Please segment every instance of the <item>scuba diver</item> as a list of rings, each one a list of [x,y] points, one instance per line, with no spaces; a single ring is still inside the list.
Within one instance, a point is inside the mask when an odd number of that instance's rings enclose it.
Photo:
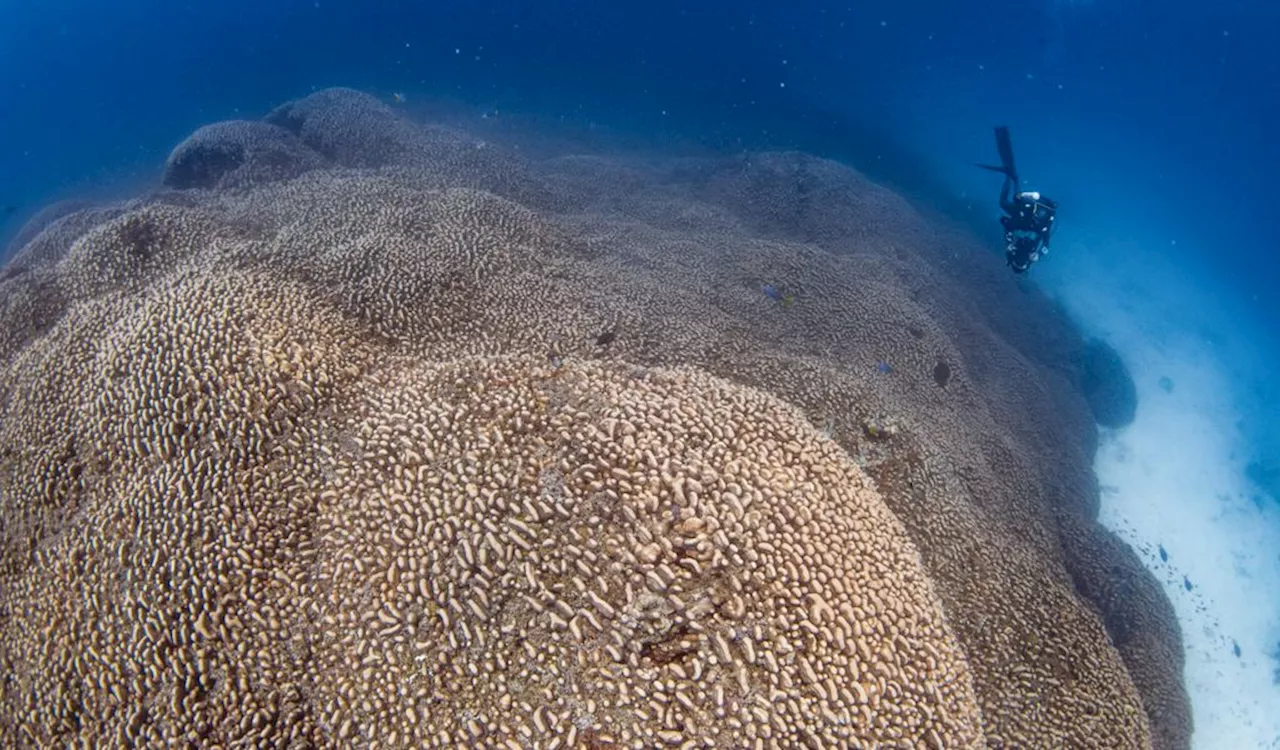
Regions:
[[[978,164],[982,168],[998,172],[1005,176],[1000,196],[1000,205],[1005,214],[1000,220],[1004,230],[1007,263],[1017,275],[1024,273],[1043,255],[1047,254],[1056,215],[1057,203],[1035,191],[1021,191],[1008,128],[1002,126],[995,129],[997,146],[1001,161],[1001,166]]]

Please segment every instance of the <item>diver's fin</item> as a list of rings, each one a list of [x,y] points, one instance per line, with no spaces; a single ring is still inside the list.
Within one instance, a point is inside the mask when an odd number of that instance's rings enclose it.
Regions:
[[[1003,166],[983,164],[978,163],[974,166],[1007,175],[1012,177],[1007,168]]]
[[[996,126],[995,133],[998,152],[1001,160],[1002,169],[998,170],[1017,181],[1017,173],[1009,129],[1007,126]]]

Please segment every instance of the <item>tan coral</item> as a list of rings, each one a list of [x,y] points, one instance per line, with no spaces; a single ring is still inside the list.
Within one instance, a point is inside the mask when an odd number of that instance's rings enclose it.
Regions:
[[[405,123],[355,92],[326,92],[280,110],[305,142],[344,150],[358,169],[316,171],[241,192],[168,193],[88,232],[50,232],[33,270],[0,281],[12,335],[3,342],[4,665],[21,678],[0,689],[0,734],[17,739],[350,742],[377,733],[388,744],[406,743],[418,725],[444,746],[576,727],[581,745],[631,733],[632,744],[685,741],[667,714],[698,717],[697,731],[750,732],[759,710],[801,742],[804,723],[937,744],[980,738],[962,679],[936,696],[897,656],[971,677],[987,741],[1006,745],[1150,747],[1149,718],[1176,749],[1187,708],[1156,597],[1123,612],[1145,640],[1116,649],[1088,598],[1108,591],[1092,529],[1087,485],[1092,428],[1083,399],[1058,371],[1070,367],[1073,337],[1049,308],[1029,298],[1027,316],[1009,320],[1003,271],[971,246],[936,234],[890,195],[831,163],[791,154],[742,164],[692,161],[598,169],[598,158],[523,164],[457,134]],[[851,667],[712,626],[632,652],[653,624],[757,618],[806,632],[811,642],[840,620],[887,624],[910,611],[914,636],[869,642]],[[546,704],[517,700],[546,676],[514,665],[545,663],[554,649],[633,627],[632,640],[603,639],[556,667],[579,685]],[[759,590],[708,582],[723,538],[740,548]],[[631,724],[601,708],[621,697],[614,671],[662,667],[642,690],[627,687]],[[892,695],[874,724],[840,725],[838,708]],[[840,514],[869,513],[853,530],[855,544],[822,548]],[[776,683],[787,695],[729,717],[730,702]],[[478,633],[483,623],[540,638],[533,649]],[[432,701],[496,701],[499,712],[442,711]],[[900,593],[849,616],[851,592]],[[776,510],[737,527],[734,499]],[[638,366],[696,367],[739,385],[696,374],[655,374]],[[748,384],[803,408],[818,433]],[[771,282],[797,294],[783,307],[760,293]],[[881,501],[862,488],[856,463],[875,478]],[[555,600],[513,598],[504,592],[552,591]],[[635,525],[599,509],[632,507]],[[807,179],[808,204],[784,182]],[[735,475],[742,492],[725,493],[719,479]],[[454,688],[436,698],[420,677]],[[939,360],[951,369],[944,388],[934,379]]]
[[[353,382],[339,318],[257,278],[194,276],[176,281],[105,333],[98,396],[89,410],[109,481],[85,487],[78,512],[5,587],[23,605],[5,620],[4,662],[32,690],[3,692],[10,735],[42,742],[281,741],[495,746],[506,739],[573,746],[575,738],[641,747],[711,738],[733,747],[758,737],[784,743],[909,740],[953,747],[975,746],[980,736],[968,673],[912,546],[856,468],[791,410],[765,396],[697,373],[483,360],[441,366],[401,365]],[[240,409],[256,398],[291,395],[286,382],[297,383],[291,399],[251,410],[277,420],[259,425]],[[322,407],[351,397],[345,418]]]
[[[670,320],[657,361],[693,362],[721,376],[755,385],[797,404],[872,471],[889,503],[919,546],[976,673],[988,735],[1015,747],[1092,743],[1145,748],[1152,740],[1145,714],[1158,721],[1167,747],[1187,747],[1189,703],[1171,687],[1181,681],[1176,624],[1140,619],[1148,646],[1118,651],[1088,598],[1093,592],[1073,588],[1080,565],[1060,548],[1060,535],[1087,511],[1088,454],[1093,431],[1083,399],[1031,356],[1060,357],[1060,367],[1069,367],[1066,325],[1043,309],[1021,327],[1007,321],[1008,298],[992,301],[992,318],[967,287],[955,286],[921,256],[928,246],[887,254],[872,244],[827,244],[834,253],[782,244],[743,243],[716,218],[706,227],[680,231],[698,237],[697,251],[666,249],[672,222],[625,223],[625,235],[612,241],[602,255],[635,254],[649,271],[625,287],[653,286],[654,295],[620,290],[617,296],[645,305],[642,317]],[[829,201],[824,209],[847,216],[808,216],[795,235],[810,225],[842,226],[866,214],[866,204]],[[790,308],[768,302],[758,290],[762,281],[784,284],[798,299]],[[760,206],[784,193],[754,190],[751,207],[762,215],[792,216],[791,206]],[[952,364],[946,388],[939,388],[932,373],[940,358]],[[715,306],[686,292],[690,287],[709,290]],[[849,182],[825,165],[810,172]],[[999,555],[972,557],[973,548],[1000,549]],[[603,216],[577,221],[596,232]],[[896,230],[872,235],[873,240],[905,236]],[[877,359],[892,364],[892,374],[878,372]],[[738,211],[738,198],[717,196]],[[1128,672],[1143,675],[1137,692]],[[919,221],[906,237],[925,234]],[[1153,600],[1135,608],[1140,612],[1156,607]],[[1145,701],[1164,710],[1144,711]],[[877,429],[892,422],[896,431]]]
[[[335,484],[317,490],[321,495],[317,578],[325,583],[317,614],[335,633],[314,652],[325,675],[318,683],[329,728],[340,732],[349,720],[363,739],[423,740],[438,735],[456,743],[573,743],[574,735],[636,748],[714,739],[718,747],[741,747],[758,736],[784,745],[940,741],[948,747],[974,746],[979,737],[964,667],[910,546],[856,468],[787,409],[768,397],[692,372],[641,372],[579,364],[531,367],[522,361],[479,361],[386,373],[350,428],[353,454],[334,456]],[[413,698],[407,702],[387,699],[395,689]]]
[[[239,233],[205,210],[165,204],[154,204],[140,207],[94,227],[76,240],[58,265],[59,282],[69,299],[86,299],[117,291],[137,292],[146,289],[155,279],[172,271],[184,263],[198,260],[220,242],[243,241]]]
[[[3,373],[6,392],[27,396],[3,431],[5,521],[39,513],[20,538],[7,540],[3,585],[6,596],[0,654],[12,679],[0,691],[0,730],[7,746],[81,741],[97,746],[258,736],[280,741],[310,727],[285,711],[284,703],[301,709],[296,641],[226,641],[226,648],[212,648],[239,621],[272,623],[296,613],[296,601],[270,593],[270,575],[286,570],[308,546],[308,526],[314,520],[288,480],[308,469],[303,449],[287,459],[299,429],[357,376],[364,349],[340,318],[295,288],[261,276],[208,276],[194,272],[154,286],[144,303],[116,296],[81,305],[40,342],[47,361],[59,368],[57,378],[34,366],[27,353]],[[69,472],[40,483],[42,465]]]

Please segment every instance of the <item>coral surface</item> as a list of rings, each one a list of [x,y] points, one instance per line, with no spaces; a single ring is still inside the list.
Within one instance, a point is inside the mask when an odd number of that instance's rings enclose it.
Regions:
[[[1096,353],[1043,297],[1017,288],[993,253],[844,166],[793,152],[693,159],[562,153],[533,159],[444,123],[414,124],[364,93],[334,88],[279,107],[264,122],[211,124],[174,150],[166,189],[117,205],[66,207],[28,229],[0,282],[0,740],[4,746],[205,744],[564,747],[1188,747],[1190,727],[1179,632],[1168,603],[1129,549],[1095,523],[1094,414],[1080,384],[1097,375]]]

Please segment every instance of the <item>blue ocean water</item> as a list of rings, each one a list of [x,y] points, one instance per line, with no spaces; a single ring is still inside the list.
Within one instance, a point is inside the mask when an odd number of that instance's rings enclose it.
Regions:
[[[42,205],[64,196],[129,194],[154,182],[169,150],[196,127],[215,120],[260,116],[280,102],[335,84],[423,103],[451,100],[478,113],[537,118],[582,133],[596,128],[637,143],[723,150],[797,148],[842,160],[990,237],[994,254],[999,178],[972,166],[995,158],[991,126],[1009,125],[1027,184],[1056,198],[1063,208],[1053,253],[1031,274],[1092,332],[1113,341],[1136,373],[1142,415],[1131,432],[1106,436],[1097,471],[1138,495],[1191,459],[1217,463],[1195,491],[1244,503],[1251,523],[1272,524],[1272,536],[1224,537],[1234,562],[1205,553],[1193,576],[1245,574],[1255,580],[1280,565],[1280,551],[1262,546],[1280,534],[1280,357],[1280,265],[1273,177],[1279,170],[1280,6],[1268,3],[1131,0],[903,0],[879,3],[579,2],[338,2],[331,0],[94,3],[78,0],[0,2],[0,206],[12,207],[0,244]],[[1247,641],[1246,655],[1264,669],[1280,669],[1280,600],[1269,600]],[[1106,462],[1119,449],[1151,457],[1143,477]],[[1115,523],[1144,539],[1142,510],[1115,509]],[[1171,438],[1161,414],[1200,414]],[[1230,679],[1202,688],[1230,696]],[[1162,512],[1176,514],[1181,497],[1167,497]],[[1201,732],[1198,747],[1223,747]]]

